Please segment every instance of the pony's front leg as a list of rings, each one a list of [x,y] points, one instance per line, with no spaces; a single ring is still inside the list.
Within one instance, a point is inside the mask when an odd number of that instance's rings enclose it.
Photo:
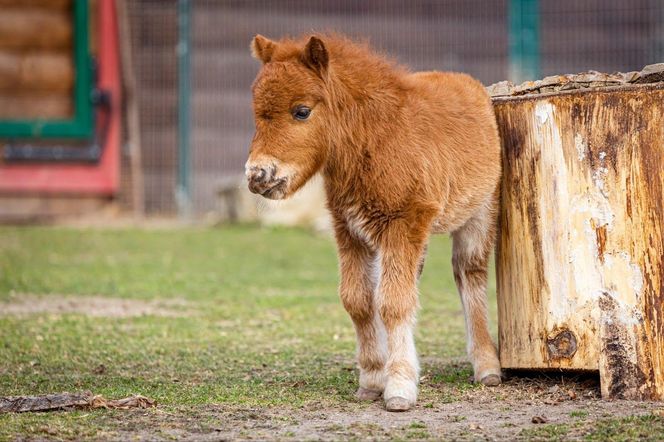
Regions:
[[[387,356],[387,347],[384,327],[374,303],[374,294],[376,286],[375,253],[365,244],[346,231],[344,227],[340,227],[336,230],[341,272],[340,297],[354,324],[357,337],[357,358],[360,371],[359,388],[356,395],[359,400],[379,400],[382,394],[385,386],[385,363]]]
[[[376,297],[381,317],[386,328],[388,347],[388,358],[386,366],[387,380],[384,392],[385,405],[388,411],[405,411],[414,405],[417,399],[417,387],[419,379],[419,365],[414,342],[413,330],[415,324],[418,302],[417,279],[419,275],[420,260],[425,247],[428,231],[425,226],[415,232],[406,222],[393,222],[383,233],[378,251],[378,260],[381,265],[381,275]]]

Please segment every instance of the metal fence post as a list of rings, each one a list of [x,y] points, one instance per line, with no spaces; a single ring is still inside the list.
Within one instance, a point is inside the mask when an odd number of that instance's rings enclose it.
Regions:
[[[178,70],[178,155],[177,184],[175,197],[179,216],[183,218],[190,218],[192,211],[191,184],[191,163],[190,146],[191,124],[191,108],[190,104],[191,88],[191,48],[190,39],[191,17],[191,0],[178,0],[178,44],[177,48]]]
[[[509,0],[509,42],[510,78],[513,82],[518,83],[528,80],[535,80],[540,78],[540,44],[539,27],[540,23],[539,0]]]

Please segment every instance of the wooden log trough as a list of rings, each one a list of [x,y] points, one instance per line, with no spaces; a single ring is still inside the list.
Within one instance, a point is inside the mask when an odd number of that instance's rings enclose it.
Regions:
[[[502,83],[487,88],[492,94],[503,146],[503,169],[499,239],[496,253],[498,293],[500,363],[506,369],[546,369],[599,371],[602,397],[650,400],[664,400],[664,64],[648,66],[639,73],[605,75],[594,72],[569,76],[556,76],[518,86]]]

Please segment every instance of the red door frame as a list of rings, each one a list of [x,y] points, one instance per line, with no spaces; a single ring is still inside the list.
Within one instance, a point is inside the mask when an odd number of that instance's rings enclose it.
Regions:
[[[110,119],[107,136],[100,160],[97,164],[49,163],[32,163],[0,164],[0,193],[16,195],[25,193],[72,194],[90,194],[111,196],[117,192],[119,181],[121,117],[121,84],[119,70],[117,19],[114,0],[99,0],[97,17],[98,41],[98,79],[99,87],[109,92],[111,97]]]

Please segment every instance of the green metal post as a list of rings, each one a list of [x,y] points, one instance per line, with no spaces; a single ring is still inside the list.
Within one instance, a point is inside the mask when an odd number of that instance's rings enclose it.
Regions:
[[[513,82],[518,83],[528,80],[535,80],[540,78],[540,36],[539,29],[540,23],[539,0],[510,0],[509,7],[509,46],[510,78]]]
[[[191,88],[191,48],[190,39],[191,17],[191,0],[178,0],[178,27],[179,37],[177,50],[178,66],[178,158],[176,200],[178,211],[181,218],[190,218],[192,209],[191,186],[191,167],[190,146],[191,124],[191,108],[190,104]]]

